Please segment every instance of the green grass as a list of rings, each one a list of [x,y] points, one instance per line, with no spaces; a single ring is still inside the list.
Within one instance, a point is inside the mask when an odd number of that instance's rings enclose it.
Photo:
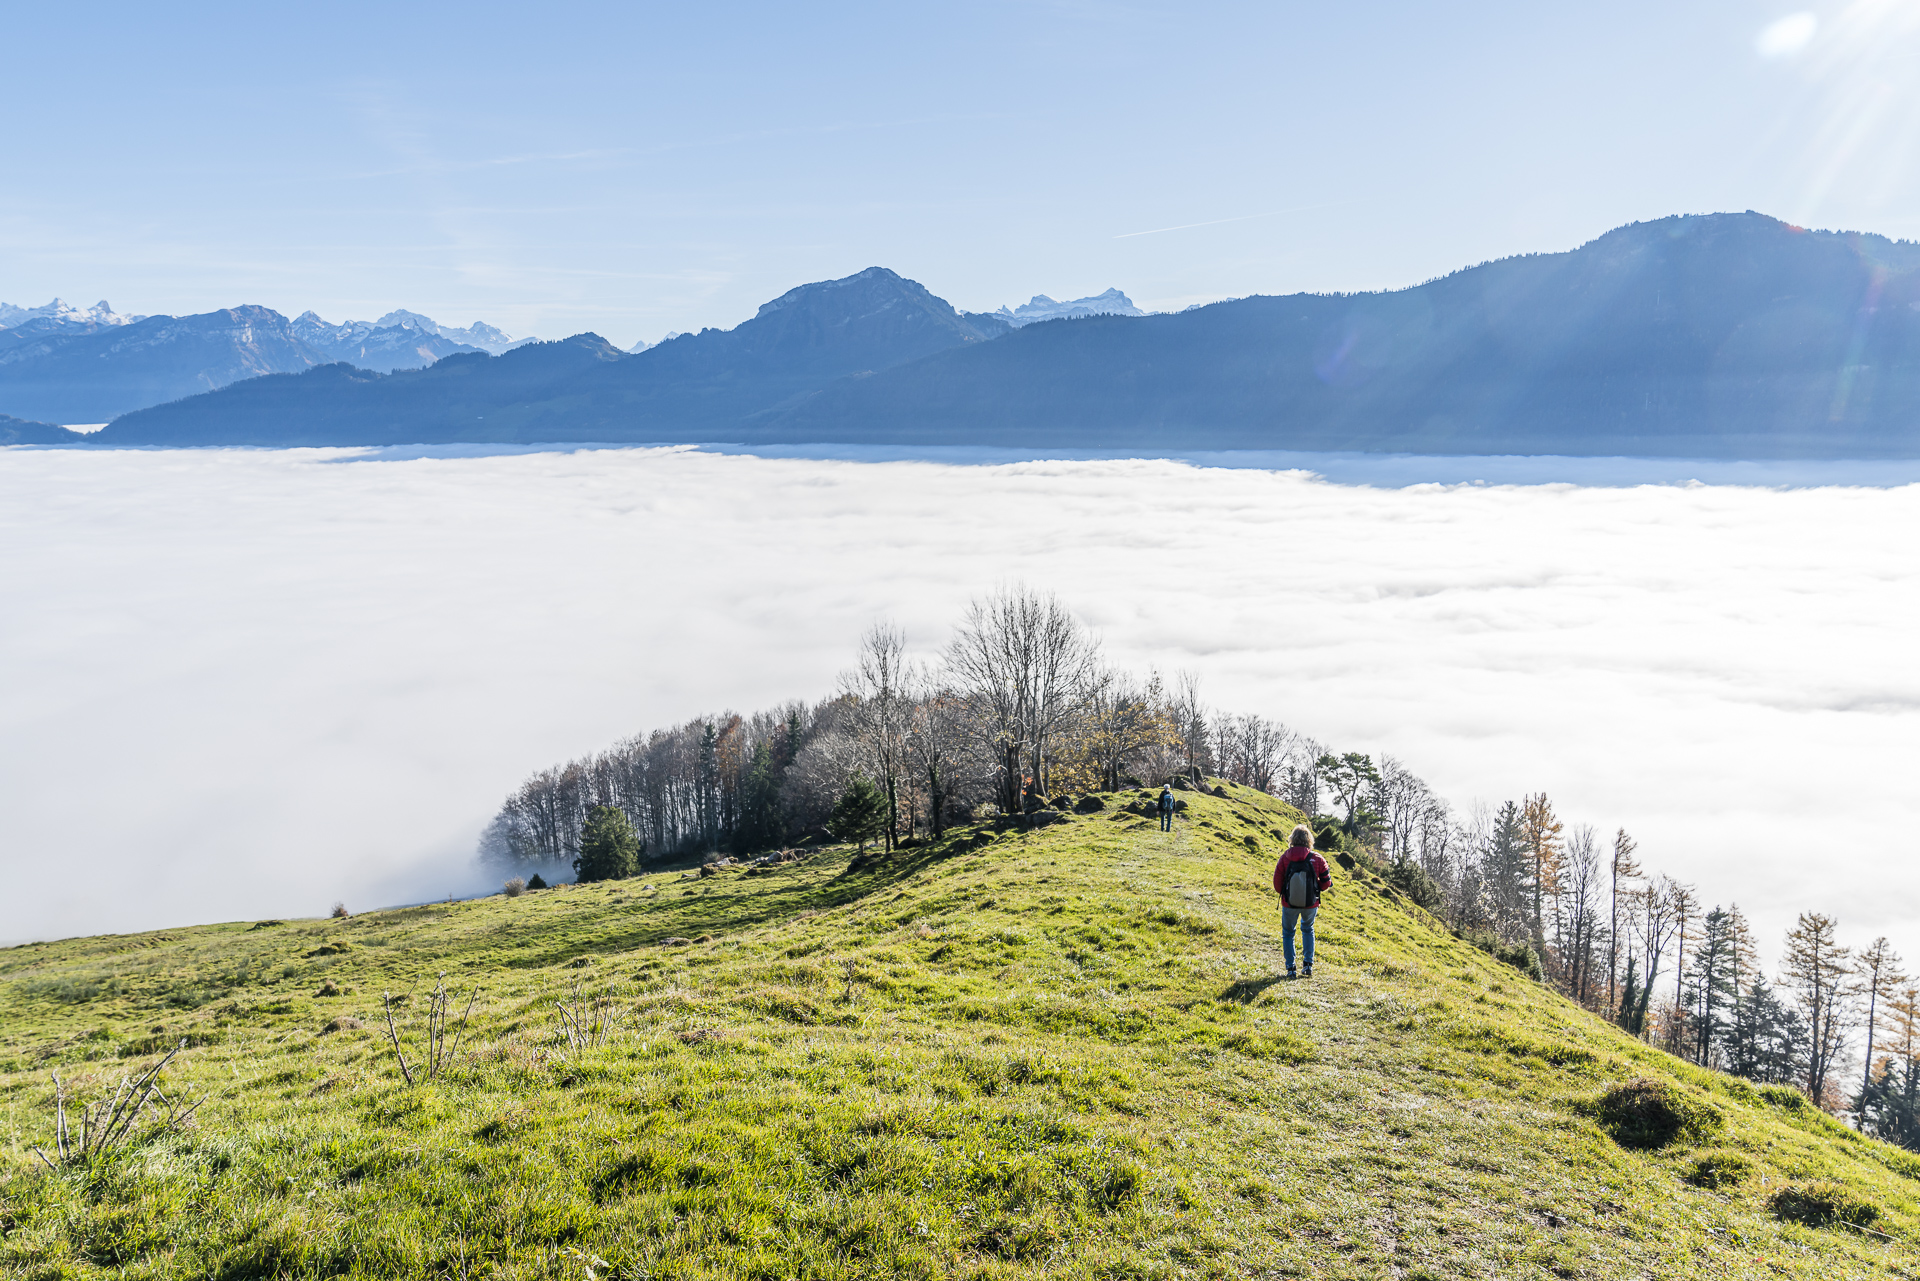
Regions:
[[[1317,977],[1284,981],[1269,870],[1294,813],[1254,792],[1196,797],[1172,834],[1114,808],[1032,833],[965,833],[849,872],[850,850],[764,873],[686,880],[676,874],[325,921],[224,925],[0,950],[0,1268],[22,1277],[756,1277],[1338,1277],[1913,1276],[1920,1222],[1920,1159],[1860,1137],[1784,1095],[1704,1072],[1631,1040],[1445,931],[1378,882],[1340,872],[1321,916]],[[28,1150],[49,1143],[53,1071],[89,1096],[184,1037],[170,1085],[211,1096],[193,1129],[86,1168],[47,1173]],[[439,1081],[405,1087],[384,1044],[379,993],[412,989],[411,1017],[440,973],[460,993],[479,987],[469,1048]],[[610,992],[627,1018],[605,1045],[575,1052],[560,1041],[555,1000]],[[1647,1129],[1645,1111],[1667,1105],[1679,1120]],[[364,1027],[324,1033],[342,1015]]]

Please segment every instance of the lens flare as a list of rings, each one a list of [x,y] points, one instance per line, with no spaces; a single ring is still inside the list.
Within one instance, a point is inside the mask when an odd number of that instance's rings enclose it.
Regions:
[[[1781,18],[1769,24],[1760,31],[1755,40],[1756,51],[1763,57],[1774,58],[1790,56],[1800,51],[1811,41],[1818,28],[1818,19],[1812,12],[1799,12]]]

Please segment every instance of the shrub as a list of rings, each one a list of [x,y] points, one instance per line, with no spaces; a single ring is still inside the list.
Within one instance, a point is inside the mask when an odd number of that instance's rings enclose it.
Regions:
[[[333,919],[346,919],[352,915],[346,908],[343,903],[337,901],[333,906],[330,914]]]
[[[1806,1094],[1796,1086],[1781,1084],[1771,1084],[1760,1087],[1759,1094],[1766,1103],[1773,1107],[1792,1112],[1803,1112],[1811,1109],[1811,1104]]]
[[[1735,1187],[1745,1182],[1752,1174],[1752,1162],[1744,1154],[1724,1149],[1712,1149],[1697,1153],[1690,1163],[1684,1176],[1686,1182],[1698,1187],[1716,1189]]]
[[[1768,1200],[1769,1207],[1778,1218],[1814,1227],[1823,1227],[1839,1222],[1866,1228],[1880,1217],[1880,1210],[1840,1185],[1828,1181],[1783,1187]]]
[[[540,874],[537,873],[526,882],[526,888],[529,890],[540,890],[549,888],[549,885]]]
[[[517,897],[525,893],[528,887],[528,882],[524,878],[514,877],[506,880],[503,886],[504,893],[508,897]]]
[[[364,1025],[362,1021],[354,1017],[345,1015],[336,1017],[327,1023],[322,1029],[323,1033],[332,1033],[344,1031],[361,1029]]]
[[[1715,1134],[1723,1123],[1720,1112],[1710,1104],[1694,1097],[1675,1084],[1651,1078],[1639,1078],[1609,1090],[1589,1106],[1602,1128],[1622,1147],[1641,1149],[1660,1149],[1682,1140],[1697,1141]]]
[[[1540,960],[1530,944],[1524,941],[1507,942],[1490,930],[1473,930],[1462,933],[1457,931],[1455,936],[1519,970],[1537,982],[1544,982],[1544,971]]]
[[[1392,862],[1381,873],[1386,881],[1407,895],[1414,903],[1430,912],[1437,914],[1444,904],[1444,894],[1438,883],[1418,864],[1409,860]]]

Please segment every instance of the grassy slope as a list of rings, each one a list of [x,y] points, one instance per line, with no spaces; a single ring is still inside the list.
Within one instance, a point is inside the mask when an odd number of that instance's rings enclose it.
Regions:
[[[674,875],[323,922],[217,926],[0,951],[0,1083],[9,1131],[0,1159],[0,1264],[11,1276],[583,1276],[595,1255],[621,1277],[962,1276],[1914,1276],[1920,1161],[1634,1043],[1343,872],[1321,915],[1319,977],[1281,982],[1270,867],[1291,811],[1254,792],[1196,799],[1173,833],[1112,810],[1038,832],[954,840],[849,873],[846,850],[767,874],[684,881]],[[83,1173],[39,1174],[27,1146],[48,1140],[51,1068],[94,1088],[185,1034],[177,1084],[215,1093],[193,1132]],[[1710,1192],[1683,1180],[1696,1149],[1621,1150],[1579,1108],[1608,1085],[1642,1074],[1672,1079],[1720,1108],[1726,1126],[1713,1145],[1747,1153],[1755,1172],[1743,1186]],[[457,987],[481,986],[472,1056],[446,1080],[407,1089],[375,1029],[378,994],[444,973]],[[1764,1202],[1784,1181],[1833,1178],[1880,1207],[1897,1242],[1776,1222]],[[574,1053],[557,1044],[552,1002],[575,986],[617,993],[631,1025],[604,1047]],[[367,1027],[322,1035],[327,1020],[356,1013]]]

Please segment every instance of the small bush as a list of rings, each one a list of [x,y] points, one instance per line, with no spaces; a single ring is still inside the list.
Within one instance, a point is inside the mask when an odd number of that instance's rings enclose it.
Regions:
[[[1724,1149],[1714,1149],[1696,1153],[1683,1176],[1686,1182],[1695,1186],[1710,1189],[1734,1188],[1745,1182],[1752,1173],[1752,1163],[1744,1154]]]
[[[337,901],[333,906],[330,914],[333,919],[345,919],[349,918],[351,914],[342,902]]]
[[[1407,895],[1414,903],[1432,913],[1438,913],[1444,904],[1444,893],[1438,883],[1417,863],[1410,861],[1397,861],[1388,864],[1382,874],[1386,881]]]
[[[524,878],[514,877],[506,880],[503,885],[503,890],[506,896],[511,898],[520,896],[526,892],[528,884]]]
[[[1524,941],[1506,942],[1490,930],[1472,930],[1464,933],[1456,932],[1456,936],[1522,972],[1537,982],[1544,982],[1544,971],[1539,957],[1530,944]]]
[[[1660,1149],[1682,1140],[1699,1141],[1718,1131],[1723,1120],[1718,1110],[1703,1100],[1696,1099],[1673,1083],[1647,1078],[1639,1078],[1609,1090],[1590,1106],[1601,1127],[1622,1147],[1641,1149]]]
[[[332,980],[326,980],[314,994],[318,997],[332,997],[341,995],[346,991]]]
[[[1868,1227],[1880,1217],[1880,1210],[1840,1185],[1828,1181],[1783,1187],[1768,1200],[1769,1207],[1778,1218],[1814,1227],[1824,1227],[1839,1222]]]
[[[540,874],[536,873],[526,883],[527,890],[541,890],[549,888],[549,885]]]
[[[1803,1112],[1811,1110],[1811,1104],[1806,1094],[1796,1086],[1781,1084],[1771,1084],[1760,1087],[1759,1093],[1762,1100],[1772,1107],[1791,1112]]]
[[[360,1019],[350,1016],[338,1016],[327,1023],[322,1029],[323,1033],[334,1033],[344,1031],[361,1029],[364,1025]]]

